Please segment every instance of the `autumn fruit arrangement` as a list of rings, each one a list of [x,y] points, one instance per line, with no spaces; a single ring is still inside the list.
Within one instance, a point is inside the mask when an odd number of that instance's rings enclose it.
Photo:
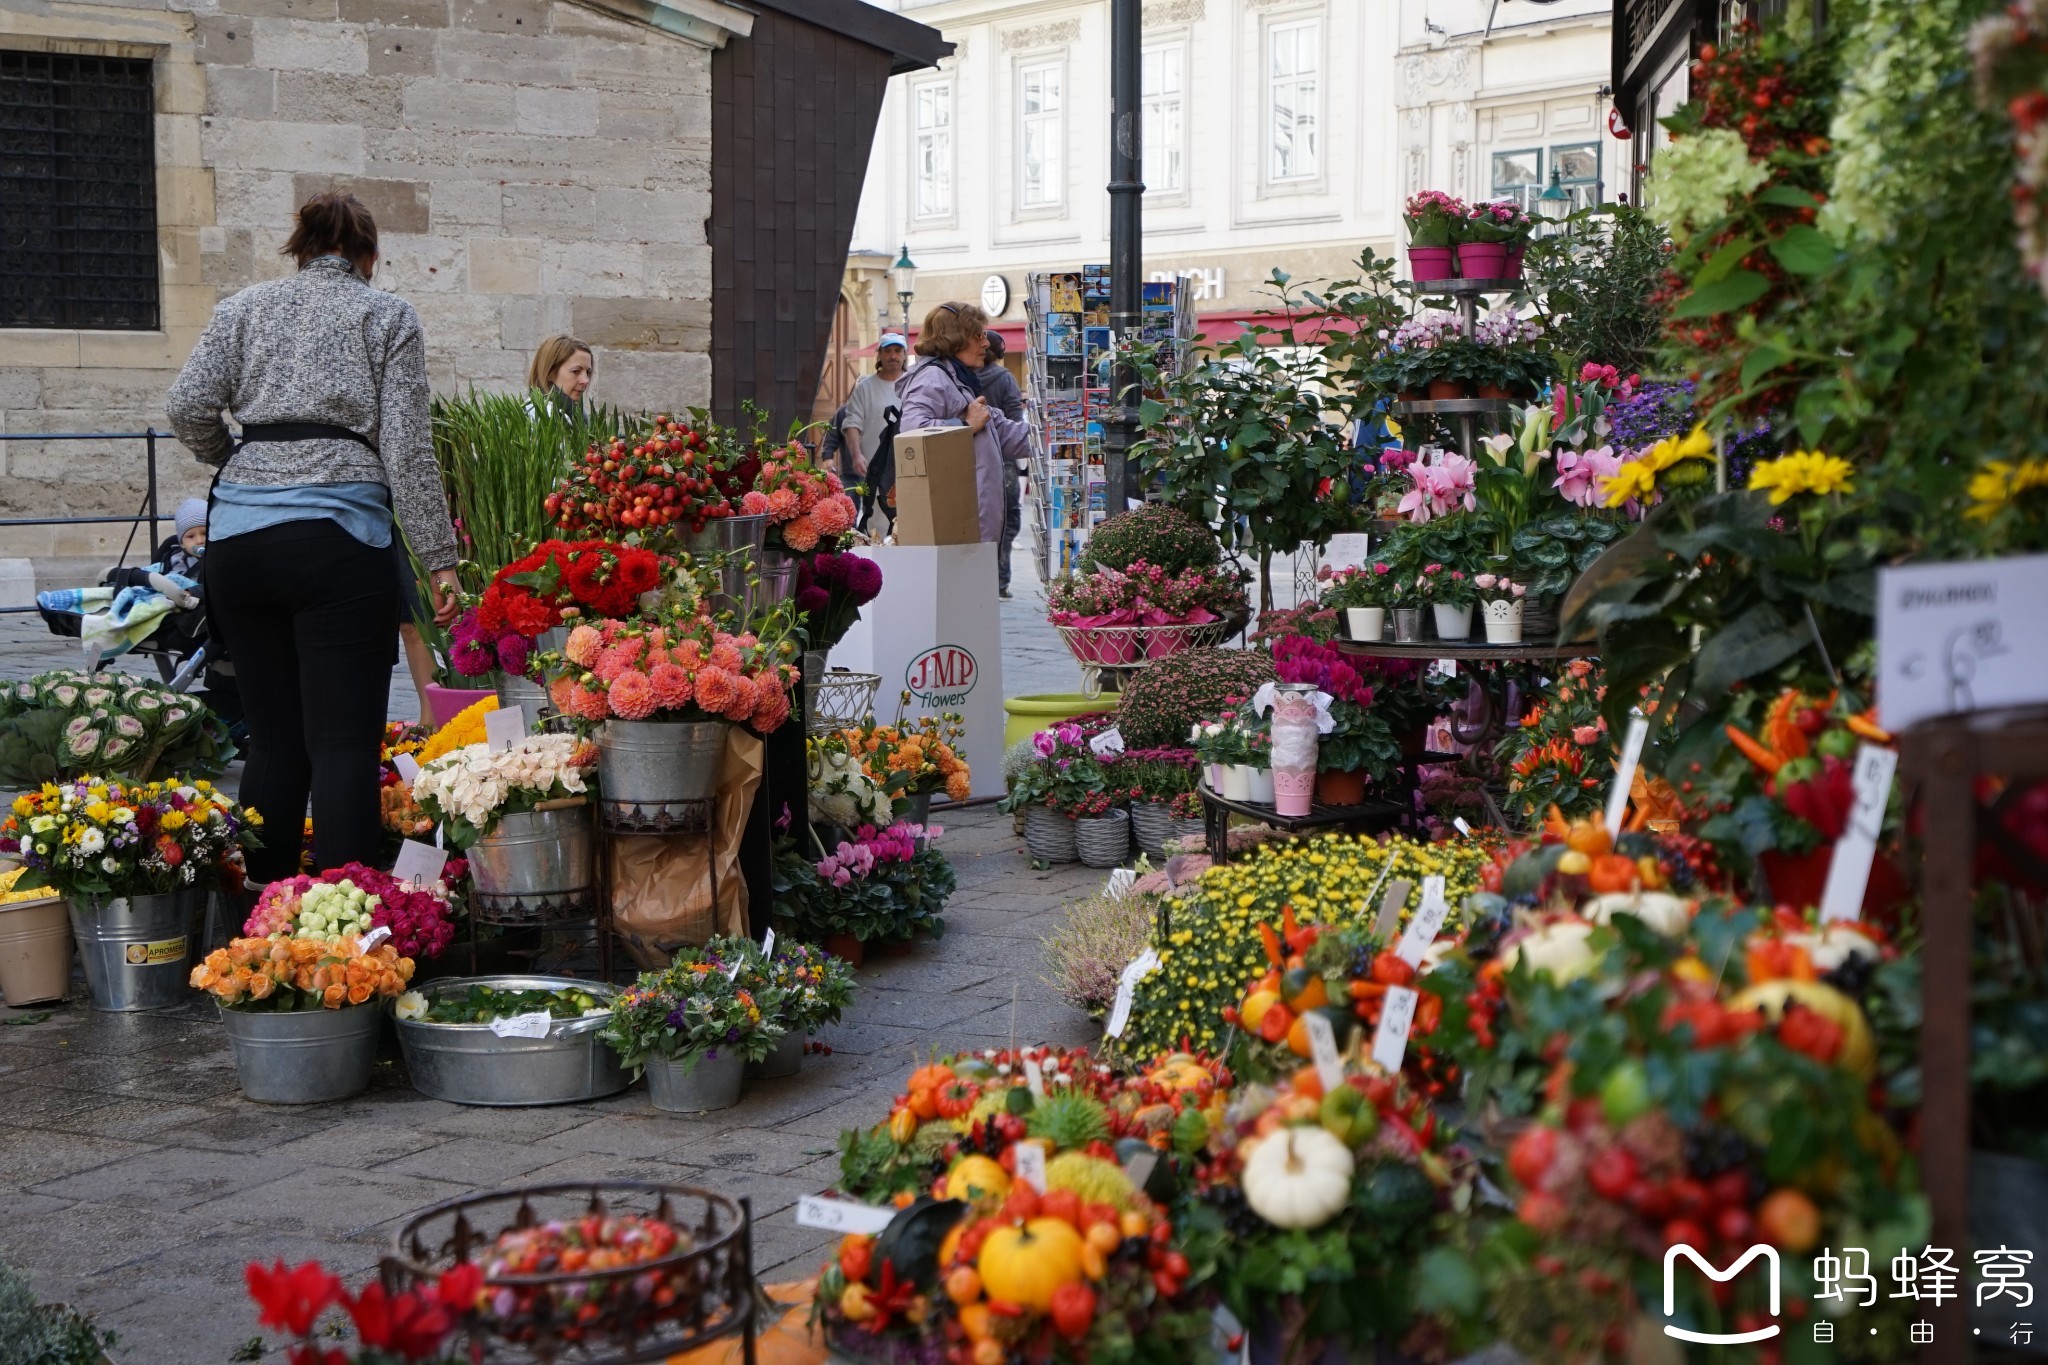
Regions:
[[[1211,1319],[1167,1211],[1187,1162],[1206,1146],[1229,1091],[1229,1073],[1191,1054],[1167,1058],[1138,1075],[1120,1076],[1082,1050],[992,1050],[930,1062],[914,1071],[885,1124],[843,1136],[841,1194],[899,1210],[879,1236],[848,1236],[820,1277],[816,1306],[829,1342],[843,1355],[866,1359],[931,1359],[975,1365],[1012,1361],[1182,1361],[1211,1332]]]
[[[592,1213],[573,1219],[553,1219],[505,1229],[479,1258],[484,1281],[475,1306],[476,1325],[491,1337],[514,1344],[632,1341],[676,1313],[694,1311],[686,1297],[702,1290],[703,1266],[685,1260],[693,1245],[689,1236],[668,1220],[628,1212]]]

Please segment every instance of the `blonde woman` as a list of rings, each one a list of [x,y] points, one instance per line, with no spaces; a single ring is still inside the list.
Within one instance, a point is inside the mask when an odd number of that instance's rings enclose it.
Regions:
[[[915,348],[921,359],[899,384],[900,431],[936,426],[966,425],[974,434],[979,540],[999,543],[1004,522],[1004,482],[1028,456],[1028,425],[992,408],[982,393],[979,372],[988,356],[987,313],[976,305],[946,302],[928,313]]]
[[[573,337],[559,334],[549,336],[540,343],[529,366],[527,380],[528,390],[540,390],[553,402],[573,413],[580,413],[585,395],[594,377],[594,355],[589,345]]]

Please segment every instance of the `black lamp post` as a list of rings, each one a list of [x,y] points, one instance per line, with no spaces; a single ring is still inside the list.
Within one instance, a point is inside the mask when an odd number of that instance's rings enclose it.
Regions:
[[[891,273],[902,312],[903,329],[907,337],[910,326],[910,308],[913,297],[917,267],[910,257],[906,241],[902,247],[898,260],[891,266]]]
[[[1562,230],[1562,225],[1571,213],[1571,195],[1561,186],[1560,173],[1553,165],[1549,184],[1539,195],[1534,206],[1540,229],[1545,235],[1553,235]]]

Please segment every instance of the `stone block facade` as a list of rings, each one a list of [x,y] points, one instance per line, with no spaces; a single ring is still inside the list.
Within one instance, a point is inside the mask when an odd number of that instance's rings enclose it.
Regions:
[[[711,55],[715,46],[748,29],[749,15],[721,0],[620,0],[620,12],[559,0],[60,0],[47,5],[0,7],[0,46],[153,59],[162,324],[159,332],[0,330],[0,432],[17,433],[163,430],[162,396],[219,298],[292,268],[279,254],[297,204],[322,189],[349,188],[369,205],[381,226],[383,255],[375,283],[409,299],[423,317],[436,389],[519,387],[534,345],[549,332],[572,330],[597,348],[596,400],[632,407],[703,405],[710,396]],[[143,497],[144,465],[141,443],[0,441],[0,516],[132,515]],[[94,556],[119,547],[126,527],[0,529],[0,555]],[[159,443],[163,506],[204,488],[204,471],[172,440]]]

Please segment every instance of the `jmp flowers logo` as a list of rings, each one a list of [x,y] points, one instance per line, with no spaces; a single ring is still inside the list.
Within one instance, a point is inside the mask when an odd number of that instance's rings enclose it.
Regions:
[[[905,686],[920,704],[927,707],[956,707],[962,705],[974,686],[978,675],[978,666],[972,652],[958,645],[939,645],[924,651],[913,658],[905,668]]]
[[[1668,1320],[1676,1312],[1674,1270],[1681,1256],[1688,1259],[1708,1278],[1718,1283],[1730,1281],[1759,1257],[1767,1262],[1769,1274],[1769,1312],[1774,1318],[1779,1314],[1781,1305],[1780,1264],[1777,1249],[1768,1245],[1754,1245],[1725,1270],[1716,1268],[1691,1246],[1677,1242],[1666,1250],[1664,1262],[1664,1314]],[[1730,1333],[1701,1333],[1667,1323],[1663,1329],[1666,1335],[1683,1341],[1715,1345],[1753,1343],[1777,1336],[1781,1329],[1777,1324],[1746,1332]]]

